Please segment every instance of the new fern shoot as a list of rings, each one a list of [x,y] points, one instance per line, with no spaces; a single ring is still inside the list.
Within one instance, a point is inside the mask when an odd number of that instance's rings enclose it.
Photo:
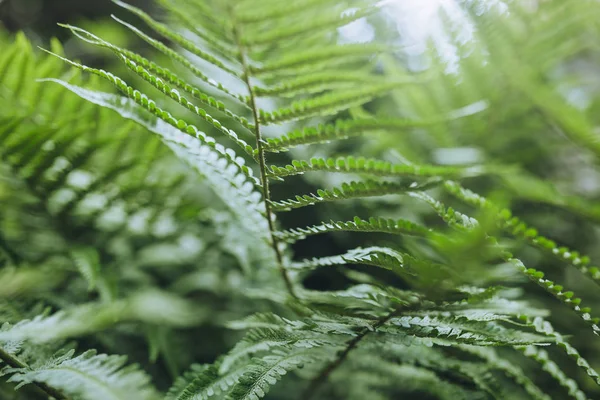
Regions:
[[[152,15],[126,2],[115,1],[129,16],[112,21],[145,45],[135,49],[121,47],[97,33],[69,23],[60,24],[81,44],[107,56],[101,66],[73,58],[56,40],[36,50],[23,33],[0,41],[0,399],[114,400],[405,399],[591,399],[600,397],[598,295],[599,155],[598,136],[600,96],[597,72],[600,4],[594,0],[504,1],[454,1],[439,9],[439,29],[445,33],[416,54],[407,35],[412,22],[399,19],[411,6],[408,1],[336,0],[160,0]],[[347,33],[353,29],[371,33],[358,39]]]

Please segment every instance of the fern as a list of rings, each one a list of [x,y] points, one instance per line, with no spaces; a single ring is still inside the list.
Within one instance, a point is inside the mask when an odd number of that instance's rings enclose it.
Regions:
[[[495,8],[475,0],[454,5],[460,16],[440,13],[446,42],[457,54],[457,71],[448,74],[433,39],[426,68],[415,68],[414,55],[402,45],[403,33],[412,23],[395,22],[398,2],[358,0],[240,1],[160,0],[161,18],[122,1],[115,1],[130,17],[111,21],[148,47],[134,51],[72,24],[60,24],[76,38],[108,54],[101,68],[70,58],[54,40],[45,54],[34,50],[22,34],[0,55],[0,198],[7,208],[0,211],[0,344],[1,373],[23,399],[43,393],[57,399],[155,399],[182,400],[288,398],[411,398],[425,395],[445,399],[596,397],[600,380],[592,362],[594,345],[583,346],[581,323],[598,336],[600,323],[589,306],[594,296],[581,280],[599,281],[600,271],[593,263],[595,199],[572,183],[581,170],[596,172],[596,160],[571,160],[581,146],[596,158],[597,92],[586,90],[587,108],[570,105],[571,85],[581,76],[568,76],[572,63],[594,63],[598,30],[591,15],[600,11],[594,1],[539,1],[537,15],[517,2],[499,2]],[[358,43],[346,37],[346,30],[360,25],[373,32],[373,39]],[[472,28],[470,41],[458,34],[461,22]],[[143,367],[125,366],[125,353]],[[542,202],[563,214],[537,209]],[[560,334],[544,317],[561,327]],[[531,158],[520,151],[530,147]]]
[[[153,390],[147,387],[149,377],[140,371],[130,367],[123,368],[125,358],[117,356],[108,356],[104,354],[97,354],[93,351],[88,351],[74,358],[72,352],[57,357],[38,367],[23,369],[10,369],[6,372],[13,374],[8,380],[22,385],[33,382],[42,382],[50,386],[55,387],[70,396],[84,396],[91,399],[125,399],[134,396],[141,399],[148,399],[157,398]]]

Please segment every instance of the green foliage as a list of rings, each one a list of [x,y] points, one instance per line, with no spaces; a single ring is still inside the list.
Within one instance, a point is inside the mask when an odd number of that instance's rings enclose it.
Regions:
[[[160,19],[118,0],[132,21],[114,20],[150,46],[142,54],[116,45],[79,27],[61,24],[79,39],[106,52],[108,58],[101,68],[71,59],[54,40],[45,52],[35,51],[21,33],[0,56],[0,328],[0,396],[10,392],[13,399],[151,399],[182,400],[287,398],[360,399],[416,398],[465,399],[589,398],[599,395],[600,378],[594,367],[600,321],[592,312],[600,271],[591,261],[596,252],[597,195],[575,183],[585,170],[596,179],[598,90],[576,86],[597,63],[598,3],[574,0],[535,2],[535,11],[516,1],[455,3],[457,15],[440,12],[445,39],[457,57],[455,71],[448,72],[434,39],[419,60],[401,44],[406,25],[393,20],[396,3],[361,0],[238,1],[160,0]],[[367,26],[374,38],[363,43],[349,40],[346,29]],[[471,27],[470,40],[461,39],[460,24]],[[580,96],[587,105],[572,104]]]
[[[61,391],[67,396],[79,397],[93,399],[110,399],[119,400],[133,397],[141,399],[157,399],[157,395],[148,387],[149,378],[146,374],[131,366],[124,368],[125,358],[121,356],[108,356],[104,354],[96,354],[94,350],[89,350],[74,358],[73,351],[57,357],[42,365],[26,369],[9,369],[4,372],[12,375],[8,382],[16,382],[22,385],[34,382],[42,382]]]

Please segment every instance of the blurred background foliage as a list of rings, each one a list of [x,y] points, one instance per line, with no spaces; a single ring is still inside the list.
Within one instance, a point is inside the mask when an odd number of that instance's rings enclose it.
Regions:
[[[488,10],[473,8],[471,23],[458,18],[451,7],[420,20],[409,17],[409,7],[400,8],[379,27],[356,25],[341,36],[349,41],[365,39],[372,29],[386,30],[395,26],[393,40],[400,40],[403,50],[384,58],[382,72],[391,75],[400,63],[415,71],[428,70],[428,84],[405,90],[391,101],[387,98],[369,104],[367,111],[385,115],[388,108],[401,109],[405,117],[427,120],[460,109],[466,113],[484,110],[475,117],[446,122],[400,136],[382,136],[373,141],[353,140],[322,146],[320,154],[334,155],[344,153],[385,154],[387,159],[462,165],[480,163],[508,165],[512,168],[492,178],[472,178],[466,186],[494,198],[499,188],[514,213],[559,243],[581,250],[599,261],[600,177],[593,149],[577,145],[577,137],[564,132],[585,129],[573,115],[580,112],[597,130],[600,125],[600,53],[598,49],[598,14],[579,15],[572,11],[566,15],[580,20],[574,25],[546,27],[544,12],[560,12],[560,7],[538,7],[536,0],[527,2],[532,4],[527,14],[504,19],[502,23],[486,19],[498,17]],[[64,21],[88,29],[114,44],[147,54],[153,51],[110,18],[110,14],[124,15],[123,11],[108,0],[0,0],[0,20],[8,32],[23,31],[34,44],[46,47],[53,36],[62,41],[67,56],[115,71],[124,68],[107,53],[82,43],[56,24]],[[309,208],[282,216],[283,225],[297,226],[324,219],[344,219],[344,215],[365,215],[376,208],[379,215],[419,214],[419,204],[408,201],[399,208],[391,201],[377,199],[372,202],[350,203],[323,208]],[[564,282],[584,298],[592,308],[600,309],[600,295],[595,287],[578,272],[524,246],[517,250],[528,266],[541,269],[558,282]],[[538,302],[552,310],[552,321],[559,330],[573,333],[572,342],[597,368],[600,364],[598,340],[567,309],[531,288]],[[187,349],[165,341],[165,331],[147,332],[156,353],[177,355],[177,361],[167,359],[152,372],[159,377],[165,368],[174,377],[190,359],[210,360],[228,346],[227,339],[203,332],[203,337],[215,342],[214,350],[201,349],[209,354],[186,354]],[[141,234],[133,245],[152,261],[146,266],[161,284],[188,293],[198,289],[192,272],[172,276],[160,264],[159,252],[173,248],[156,246],[144,249],[144,239]],[[357,245],[351,235],[328,236],[300,241],[294,249],[296,259],[329,255]],[[211,251],[210,231],[220,229],[207,223],[199,235],[205,241],[200,244],[188,242],[188,246],[201,246],[202,262],[214,265],[234,265],[244,258],[238,254],[223,255],[219,250]],[[344,273],[334,268],[307,277],[307,287],[322,289],[344,288],[348,281]],[[193,180],[182,198],[195,206],[177,208],[178,223],[185,224],[185,219],[213,200],[198,191]],[[134,331],[131,342],[122,343],[107,335],[104,343],[92,343],[91,347],[109,348],[112,353],[123,347],[136,359]],[[334,183],[319,175],[311,186],[290,188],[278,187],[279,193],[302,193]],[[507,37],[513,43],[504,53],[494,51],[489,59],[484,46],[495,42],[500,46]],[[580,382],[593,394],[595,389],[575,367],[569,365],[567,375],[581,377]],[[235,271],[225,277],[214,267],[215,280],[226,280],[234,287],[240,278]],[[128,0],[153,14],[155,8],[149,0]],[[138,362],[144,358],[146,350],[138,349]],[[410,24],[425,25],[428,29],[415,30]],[[298,150],[297,158],[314,156]],[[539,70],[527,71],[527,65],[537,65]],[[550,119],[558,104],[564,107]],[[538,34],[545,30],[552,33],[547,37]],[[219,232],[220,237],[236,234]],[[577,12],[586,11],[573,5]]]
[[[0,19],[9,31],[23,30],[33,41],[47,42],[49,37],[56,37],[62,40],[70,39],[70,35],[58,27],[56,23],[68,21],[92,21],[100,23],[110,18],[111,13],[122,16],[124,11],[109,0],[90,1],[68,0],[1,0],[0,5]],[[152,10],[152,0],[133,0],[129,3],[147,10]]]
[[[114,62],[106,53],[98,52],[95,48],[83,45],[65,30],[59,27],[58,23],[73,23],[94,30],[110,41],[121,46],[128,46],[138,51],[145,49],[142,42],[128,34],[126,30],[111,22],[111,14],[123,18],[127,13],[110,0],[89,1],[71,0],[0,0],[0,22],[8,32],[14,32],[23,31],[32,42],[37,45],[47,45],[51,37],[60,40],[67,54],[73,57],[102,65],[106,62]],[[150,12],[154,10],[152,0],[134,0],[129,3],[138,6]]]

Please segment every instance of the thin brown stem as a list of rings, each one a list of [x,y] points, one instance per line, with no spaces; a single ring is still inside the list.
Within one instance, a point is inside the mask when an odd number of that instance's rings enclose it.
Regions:
[[[341,352],[337,358],[323,368],[319,374],[311,381],[308,387],[303,394],[302,399],[307,400],[311,399],[316,393],[323,383],[325,383],[331,374],[333,372],[345,361],[348,355],[369,333],[374,332],[398,313],[398,309],[397,311],[392,312],[386,316],[380,318],[372,327],[372,329],[363,329],[358,335],[348,342],[344,350]]]
[[[270,233],[271,244],[275,253],[279,269],[287,289],[291,296],[297,297],[294,290],[293,285],[284,266],[283,257],[279,248],[279,243],[275,235],[274,216],[270,201],[270,189],[267,174],[265,153],[261,133],[261,128],[256,97],[250,76],[250,71],[246,50],[241,41],[242,34],[239,25],[235,20],[235,13],[230,6],[230,11],[233,21],[233,34],[239,53],[240,60],[243,70],[243,80],[249,92],[250,106],[253,114],[254,124],[254,133],[256,138],[257,152],[257,158],[259,165],[265,211]]]

